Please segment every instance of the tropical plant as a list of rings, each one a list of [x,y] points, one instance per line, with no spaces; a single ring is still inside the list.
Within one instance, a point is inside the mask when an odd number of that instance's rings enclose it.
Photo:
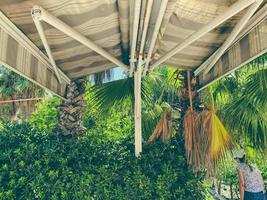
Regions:
[[[193,95],[196,99],[197,96],[196,93],[192,88],[192,83],[190,73],[191,72],[187,71],[187,84],[186,95],[188,95],[189,105],[187,110],[184,116],[184,127],[185,147],[188,163],[192,166],[195,171],[197,171],[203,168],[207,170],[207,175],[213,175],[219,161],[224,157],[226,153],[233,145],[231,137],[216,114],[213,96],[209,92],[205,94],[204,105],[204,109],[196,111],[195,107],[193,103]]]
[[[154,141],[160,138],[165,143],[169,141],[171,137],[171,132],[173,131],[172,122],[172,108],[170,107],[168,108],[166,108],[161,118],[155,128],[153,132],[149,138],[146,144],[150,144]]]
[[[264,55],[233,74],[212,86],[212,93],[216,102],[220,109],[219,113],[225,123],[235,135],[238,140],[244,142],[248,140],[252,143],[252,145],[258,149],[264,150],[266,148],[267,136],[267,98],[266,94],[267,88],[267,55]],[[224,89],[220,89],[220,85],[224,85]]]
[[[177,100],[177,88],[180,84],[179,80],[175,78],[176,70],[169,70],[165,68],[162,68],[157,71],[150,73],[147,77],[142,80],[141,89],[142,102],[143,124],[142,126],[145,134],[146,139],[152,133],[156,126],[158,121],[164,113],[164,108],[166,107],[166,103],[172,106],[176,103],[175,100]],[[102,84],[103,85],[96,85],[94,88],[94,96],[95,102],[94,106],[100,108],[102,111],[104,113],[115,104],[120,104],[124,101],[129,101],[133,114],[134,96],[134,78],[127,78],[119,80]]]
[[[85,133],[85,128],[82,123],[82,118],[84,107],[85,107],[84,98],[86,87],[86,81],[84,78],[80,78],[73,81],[67,86],[66,93],[66,99],[62,101],[60,105],[58,106],[59,114],[58,122],[57,127],[60,130],[61,134],[66,135],[79,136]]]
[[[267,134],[267,100],[266,96],[267,86],[266,82],[267,76],[267,53],[238,70],[214,84],[210,88],[211,92],[217,107],[219,109],[217,113],[223,121],[227,129],[231,131],[232,135],[238,145],[246,150],[246,154],[248,159],[257,164],[262,171],[265,181],[266,179],[266,154],[267,148],[266,144]],[[237,185],[236,165],[231,156],[222,161],[224,162],[219,164],[216,176],[216,178],[220,184],[222,182],[232,188],[231,193],[233,198],[239,189],[234,185]]]
[[[213,97],[209,91],[207,96],[211,97],[209,99],[210,105],[206,105],[205,109],[199,113],[198,120],[198,128],[200,131],[200,138],[202,161],[202,165],[204,165],[208,171],[209,174],[213,174],[217,166],[218,162],[224,158],[228,152],[230,150],[233,148],[234,144],[232,137],[223,124],[217,115],[217,112],[215,106]]]
[[[60,99],[57,97],[46,97],[36,104],[36,109],[32,114],[30,121],[31,126],[35,128],[36,130],[43,131],[49,133],[51,133],[53,129],[55,129],[58,122],[58,113],[57,108],[60,104]]]

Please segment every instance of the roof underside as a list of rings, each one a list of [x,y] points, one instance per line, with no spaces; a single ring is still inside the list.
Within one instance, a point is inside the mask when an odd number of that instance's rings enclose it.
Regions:
[[[120,0],[103,0],[99,1],[91,0],[28,0],[24,1],[18,0],[0,0],[0,9],[44,52],[45,51],[32,19],[30,11],[34,5],[39,5],[90,39],[116,57],[120,59],[129,55],[129,39],[130,19],[129,15],[133,6],[129,5],[130,1]],[[209,22],[224,11],[236,1],[230,0],[221,0],[217,1],[211,0],[183,0],[175,1],[171,0],[168,4],[163,23],[161,27],[160,34],[155,50],[154,59],[158,58],[193,33]],[[51,48],[53,56],[59,68],[71,78],[79,77],[105,69],[115,67],[114,64],[58,30],[43,22],[45,33]],[[201,64],[205,59],[221,45],[231,30],[233,26],[240,18],[240,14],[209,33],[186,48],[183,52],[168,60],[165,64],[173,66],[177,66],[195,68]],[[160,1],[154,1],[151,19],[147,36],[150,38],[152,33],[160,5]],[[147,52],[149,45],[149,38],[145,48]]]
[[[32,19],[31,10],[34,5],[39,5],[52,14],[88,38],[128,66],[131,43],[133,18],[134,1],[128,0],[0,0],[0,10],[32,41],[45,55],[46,52]],[[170,50],[189,36],[207,24],[216,17],[225,11],[238,0],[169,0],[167,6],[153,52],[152,59],[152,64]],[[57,66],[71,79],[79,78],[80,77],[113,68],[117,66],[109,61],[105,58],[76,41],[50,25],[42,22],[47,39]],[[166,61],[163,64],[173,67],[195,69],[202,63],[221,46],[236,24],[248,9],[245,9],[213,30],[208,33],[187,47],[182,51]],[[148,52],[161,1],[155,0],[153,4],[144,51],[144,56]],[[137,51],[139,47],[141,30],[138,30]],[[142,7],[146,6],[146,0],[142,1]],[[141,9],[141,20],[145,9]],[[263,4],[267,4],[265,0]]]

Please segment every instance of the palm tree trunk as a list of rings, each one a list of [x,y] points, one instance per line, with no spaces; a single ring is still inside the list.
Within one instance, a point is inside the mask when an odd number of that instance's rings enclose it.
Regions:
[[[60,132],[64,135],[68,135],[77,136],[82,135],[85,131],[85,129],[83,125],[81,120],[82,116],[82,112],[84,107],[84,103],[83,96],[85,92],[85,80],[83,79],[79,79],[75,81],[74,81],[67,87],[66,96],[66,101],[63,101],[61,105],[59,107],[59,115],[58,128]]]
[[[15,102],[12,102],[11,104],[10,113],[10,117],[11,121],[15,120],[16,118],[16,113],[17,107]],[[11,96],[11,100],[15,100],[16,98],[13,97],[13,93]]]
[[[193,110],[196,111],[201,111],[201,99],[198,93],[197,92],[197,88],[198,84],[195,77],[194,77],[192,72],[190,72],[190,79],[192,79],[188,81],[187,71],[182,71],[181,74],[180,79],[181,77],[182,86],[178,92],[179,101],[178,105],[178,109],[180,112],[179,124],[178,133],[180,133],[182,134],[184,130],[184,117],[186,113],[186,112],[190,106],[189,91],[189,87],[188,83],[190,82],[191,86],[192,98],[192,102]]]

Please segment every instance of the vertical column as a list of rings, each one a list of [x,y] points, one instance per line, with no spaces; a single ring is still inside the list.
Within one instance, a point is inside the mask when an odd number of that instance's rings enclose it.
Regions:
[[[135,118],[135,156],[138,157],[139,157],[142,151],[142,134],[141,115],[141,86],[142,68],[140,67],[135,71],[134,78],[134,85],[135,103],[135,108],[134,112]]]

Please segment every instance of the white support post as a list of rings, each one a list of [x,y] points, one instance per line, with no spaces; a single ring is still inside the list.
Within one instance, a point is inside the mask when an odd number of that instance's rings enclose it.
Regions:
[[[52,55],[51,50],[45,35],[42,25],[40,21],[40,13],[33,9],[31,13],[32,15],[33,20],[38,32],[42,42],[46,51],[51,64],[52,65],[59,83],[62,83],[62,81],[58,71],[58,68]]]
[[[93,42],[71,27],[65,23],[49,13],[45,10],[39,6],[34,6],[33,8],[34,12],[36,9],[36,12],[40,12],[40,20],[42,20],[46,22],[64,33],[74,39],[78,41],[82,44],[101,55],[113,63],[117,66],[121,67],[124,71],[128,73],[129,67],[113,56],[105,50],[97,45]]]
[[[142,151],[142,129],[141,110],[142,106],[141,93],[141,87],[142,73],[143,53],[145,41],[147,33],[148,25],[150,17],[152,6],[153,0],[148,0],[147,5],[143,29],[141,37],[141,43],[139,52],[137,69],[134,76],[134,80],[135,108],[135,112],[134,110],[135,118],[135,153],[136,157],[139,157]]]
[[[197,74],[199,74],[204,68],[204,74],[207,74],[213,67],[220,58],[230,46],[234,41],[235,39],[247,23],[252,16],[256,11],[263,1],[264,0],[258,0],[250,6],[248,10],[237,24],[222,46],[220,48],[217,53],[213,56],[212,60],[205,66],[200,66]]]
[[[135,0],[134,14],[133,29],[132,40],[131,44],[130,61],[130,69],[129,74],[131,78],[135,67],[136,55],[136,45],[138,32],[139,22],[141,6],[141,0]]]
[[[156,22],[154,29],[154,31],[152,35],[151,43],[149,49],[147,57],[146,62],[143,73],[143,76],[145,76],[148,70],[148,67],[151,60],[152,55],[155,45],[156,41],[160,28],[162,22],[166,9],[168,2],[168,0],[162,0],[160,8]]]
[[[141,68],[137,68],[134,75],[134,86],[135,104],[134,114],[135,116],[135,156],[138,157],[141,155],[142,149],[142,133],[141,114],[141,84],[142,74],[142,70]]]
[[[239,0],[239,1],[232,5],[226,12],[212,20],[211,22],[200,29],[188,37],[180,44],[179,44],[172,49],[163,56],[150,67],[150,70],[152,70],[157,66],[158,66],[179,52],[209,32],[219,25],[238,13],[256,1],[257,0]]]
[[[141,68],[143,63],[144,51],[145,42],[147,34],[148,26],[151,13],[152,8],[153,0],[148,0],[147,3],[146,11],[145,14],[144,19],[144,23],[141,37],[141,41],[138,57],[138,61],[137,68]]]

